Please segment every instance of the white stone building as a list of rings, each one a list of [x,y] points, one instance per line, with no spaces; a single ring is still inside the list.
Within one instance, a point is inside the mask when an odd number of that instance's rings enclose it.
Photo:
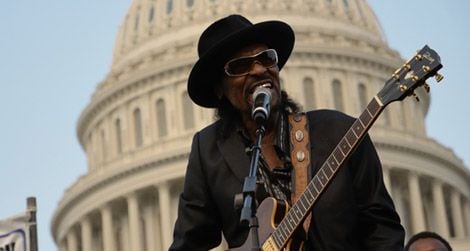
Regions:
[[[306,110],[314,108],[335,108],[357,117],[369,100],[380,90],[384,83],[404,61],[397,52],[388,47],[373,11],[365,0],[133,0],[116,39],[113,63],[108,75],[97,87],[90,102],[80,116],[77,127],[78,138],[88,158],[88,171],[65,191],[52,219],[52,235],[61,251],[121,251],[166,250],[172,241],[172,228],[176,217],[177,199],[182,186],[192,134],[212,121],[214,111],[194,106],[186,94],[186,79],[196,58],[197,41],[202,30],[215,20],[232,13],[241,13],[255,22],[271,19],[284,20],[293,26],[296,34],[296,43],[293,54],[280,74],[285,88]],[[427,137],[424,120],[429,107],[429,97],[421,94],[421,102],[417,103],[412,99],[390,105],[371,129],[370,133],[382,160],[386,184],[395,202],[408,236],[424,229],[435,231],[448,238],[456,250],[467,250],[470,245],[470,173],[452,150]]]

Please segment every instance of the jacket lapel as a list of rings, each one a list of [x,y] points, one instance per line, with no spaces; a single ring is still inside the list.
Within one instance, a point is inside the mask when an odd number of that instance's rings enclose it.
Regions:
[[[250,162],[250,157],[246,154],[245,149],[246,148],[239,134],[235,132],[230,135],[230,137],[226,139],[219,139],[217,142],[219,149],[223,156],[227,164],[234,174],[239,180],[243,184],[245,177],[249,174]]]

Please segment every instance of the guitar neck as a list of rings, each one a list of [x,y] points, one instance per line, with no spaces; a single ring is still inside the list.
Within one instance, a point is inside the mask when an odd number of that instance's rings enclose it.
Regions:
[[[345,161],[351,154],[354,150],[383,110],[389,103],[405,99],[408,96],[413,95],[416,88],[422,86],[429,92],[429,87],[424,81],[433,75],[438,82],[444,77],[436,72],[442,68],[440,57],[434,50],[425,45],[417,54],[404,63],[405,64],[394,72],[391,78],[386,82],[384,87],[369,103],[364,111],[348,130],[307,186],[304,192],[300,195],[298,199],[278,226],[271,234],[270,238],[269,245],[274,244],[280,249],[284,247],[295,231],[306,217],[317,200],[323,191],[333,178]]]
[[[309,183],[304,191],[275,230],[273,231],[272,236],[274,241],[278,247],[283,247],[291,237],[297,228],[305,218],[327,185],[337,172],[344,162],[350,155],[366,134],[369,129],[378,117],[385,107],[380,101],[378,97],[374,97],[369,103],[364,111],[348,130],[316,174]]]

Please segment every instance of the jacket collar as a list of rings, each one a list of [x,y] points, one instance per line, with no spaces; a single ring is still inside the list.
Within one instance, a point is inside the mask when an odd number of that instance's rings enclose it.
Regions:
[[[239,180],[242,184],[245,178],[249,173],[250,163],[250,159],[248,155],[245,150],[246,146],[243,139],[241,135],[234,131],[228,138],[224,139],[218,139],[217,144],[221,153],[227,164],[234,174]]]

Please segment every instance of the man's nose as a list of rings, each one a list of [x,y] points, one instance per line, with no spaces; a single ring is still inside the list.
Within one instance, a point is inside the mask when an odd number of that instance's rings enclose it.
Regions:
[[[251,76],[252,75],[262,74],[266,72],[267,70],[267,68],[260,62],[256,60],[252,63],[250,71]]]

